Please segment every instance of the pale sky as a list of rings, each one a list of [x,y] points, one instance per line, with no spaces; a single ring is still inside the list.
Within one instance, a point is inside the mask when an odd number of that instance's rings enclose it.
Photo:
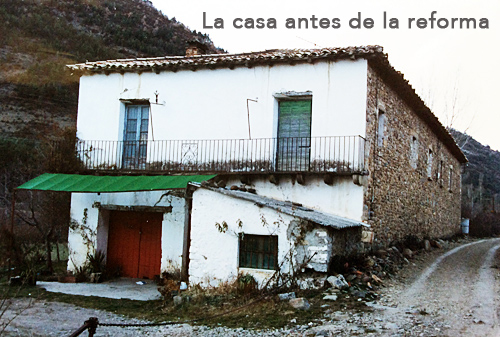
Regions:
[[[388,0],[326,1],[312,0],[306,1],[256,0],[252,1],[206,0],[177,1],[161,0],[152,0],[154,6],[170,18],[174,17],[191,29],[207,33],[215,44],[231,53],[281,48],[343,47],[377,44],[383,46],[392,65],[401,72],[442,122],[446,126],[454,110],[457,117],[451,126],[471,135],[480,142],[500,151],[500,110],[497,103],[500,97],[500,68],[497,61],[500,57],[500,0],[422,0],[414,1]],[[330,28],[286,29],[285,24],[287,18],[310,18],[314,15],[316,18],[339,19],[340,28]],[[270,18],[276,19],[277,29],[235,29],[232,24],[235,18],[263,18],[265,23]],[[475,18],[477,23],[483,18],[488,19],[489,29],[468,29],[451,26],[452,18]],[[374,28],[353,29],[349,25],[350,19],[358,16],[359,11],[363,19],[373,18]],[[397,18],[399,23],[399,29],[383,28],[384,11],[387,18]],[[215,18],[223,18],[224,29],[204,28],[203,12],[206,12],[206,26],[214,26]],[[425,18],[426,28],[418,28],[415,22],[420,18]],[[430,18],[433,11],[437,11],[432,29]],[[447,20],[449,24],[448,28],[437,28],[437,23],[444,25]],[[408,25],[410,18],[415,18],[410,29]]]

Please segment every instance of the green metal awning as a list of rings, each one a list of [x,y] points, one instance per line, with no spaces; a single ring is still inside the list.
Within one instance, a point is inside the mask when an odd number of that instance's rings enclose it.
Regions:
[[[185,188],[189,182],[195,182],[200,183],[216,176],[214,175],[164,176],[100,176],[67,174],[53,174],[45,173],[29,181],[18,187],[18,189],[31,190],[52,191],[71,192],[94,193],[119,192],[147,191],[158,190],[178,189]]]

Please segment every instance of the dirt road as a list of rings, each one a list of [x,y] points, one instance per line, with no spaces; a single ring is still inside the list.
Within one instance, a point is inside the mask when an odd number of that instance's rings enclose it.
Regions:
[[[394,281],[382,290],[380,300],[369,304],[366,311],[333,311],[326,307],[323,317],[318,322],[302,326],[291,324],[289,328],[264,331],[249,331],[241,329],[194,327],[187,325],[123,330],[98,328],[97,336],[133,336],[139,334],[154,336],[283,336],[450,336],[500,336],[500,329],[498,316],[500,271],[497,251],[500,247],[500,239],[489,239],[462,244],[448,251],[438,250],[417,260],[402,273],[402,280]],[[82,317],[96,316],[105,321],[123,321],[124,318],[110,313],[94,311],[60,303],[48,303],[43,302],[35,305],[13,321],[7,330],[7,336],[66,336],[73,326],[69,323],[81,322]],[[54,321],[66,322],[64,326],[55,325]]]
[[[412,335],[419,333],[430,333],[441,336],[500,336],[500,329],[498,319],[499,288],[498,283],[498,268],[491,268],[496,267],[495,254],[500,246],[500,239],[489,239],[466,244],[457,247],[438,257],[414,281],[400,284],[389,291],[396,300],[397,308],[384,310],[383,321],[388,322],[393,322],[397,325],[404,321],[403,317],[411,315],[413,319]]]

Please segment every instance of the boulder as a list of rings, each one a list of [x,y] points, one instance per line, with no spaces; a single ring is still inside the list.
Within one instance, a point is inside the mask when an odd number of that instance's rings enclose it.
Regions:
[[[443,248],[443,246],[438,241],[432,240],[430,242],[431,246],[439,249]]]
[[[297,280],[298,285],[300,289],[304,290],[317,289],[323,288],[324,284],[326,280],[326,277],[308,277],[310,278],[305,278]]]
[[[336,276],[329,276],[326,280],[333,288],[340,289],[344,289],[349,287],[349,285],[342,274],[340,274]]]
[[[367,291],[360,290],[356,290],[352,292],[352,295],[357,297],[360,298],[364,298],[362,299],[366,298],[367,294]]]
[[[383,282],[380,278],[373,274],[371,276],[374,281],[380,284],[384,283]]]
[[[357,275],[355,274],[351,274],[349,275],[348,275],[346,279],[347,279],[348,282],[350,282],[357,278]]]
[[[183,298],[181,296],[177,295],[178,296],[174,296],[173,299],[174,305],[177,306],[181,305],[183,302]]]
[[[394,246],[390,248],[392,251],[398,254],[402,254],[401,253],[397,247],[395,246]]]
[[[336,301],[338,297],[336,294],[329,294],[331,295],[327,295],[323,297],[323,300]]]
[[[411,249],[407,248],[406,247],[403,251],[403,256],[408,259],[411,259],[413,255],[413,253]]]
[[[439,239],[438,242],[441,246],[442,247],[446,249],[449,247],[449,243],[448,242],[441,239]]]
[[[310,309],[310,305],[306,298],[294,298],[289,301],[290,305],[294,308],[300,310],[306,310]]]
[[[424,248],[427,252],[428,251],[431,249],[431,245],[429,240],[424,240]]]
[[[295,292],[290,292],[288,293],[284,293],[278,294],[280,301],[284,301],[294,299],[296,298],[296,296]]]
[[[388,254],[388,252],[387,251],[383,249],[379,249],[378,251],[377,249],[376,255],[381,258],[386,258]]]
[[[376,263],[374,259],[370,257],[367,257],[365,260],[365,266],[369,268],[374,266]]]

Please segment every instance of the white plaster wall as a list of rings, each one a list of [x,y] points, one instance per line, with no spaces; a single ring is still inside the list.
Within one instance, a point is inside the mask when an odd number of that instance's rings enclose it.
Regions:
[[[296,218],[267,208],[259,207],[250,202],[234,198],[204,189],[199,189],[194,192],[193,197],[191,224],[191,237],[189,275],[189,281],[191,285],[196,284],[217,286],[222,282],[234,279],[240,272],[252,274],[261,285],[272,275],[274,271],[245,268],[239,269],[239,244],[238,233],[261,235],[278,235],[278,264],[282,262],[290,251],[294,244],[292,239],[287,237],[287,232],[290,222]],[[216,228],[216,223],[222,224],[224,220],[228,226],[226,233],[222,233]],[[283,271],[288,272],[288,263],[282,266]],[[241,219],[242,227],[237,227]],[[267,224],[263,226],[263,218]]]
[[[72,193],[71,204],[71,219],[89,228],[86,233],[96,232],[96,236],[89,236],[92,242],[87,246],[80,230],[69,230],[68,243],[70,251],[70,258],[68,264],[68,270],[74,270],[85,263],[89,248],[107,251],[107,234],[108,230],[107,217],[108,210],[101,212],[101,221],[98,228],[100,210],[92,206],[96,201],[104,205],[135,206],[172,206],[172,212],[163,214],[162,229],[162,239],[161,244],[162,252],[161,271],[178,269],[182,264],[183,237],[184,233],[185,199],[168,195],[161,198],[166,191],[152,191],[148,192],[100,193]],[[87,216],[85,225],[83,221],[85,211]]]
[[[185,199],[181,198],[173,198],[171,204],[173,208],[171,213],[164,213],[164,216],[162,224],[162,252],[161,271],[180,271],[182,264],[183,243],[184,237],[185,215]]]
[[[71,198],[71,210],[70,214],[72,223],[73,221],[80,227],[89,229],[87,230],[74,230],[70,228],[68,236],[69,259],[68,260],[68,270],[73,271],[78,267],[82,266],[86,261],[86,256],[95,245],[97,238],[92,234],[97,228],[99,214],[98,209],[92,208],[92,204],[94,203],[96,194],[72,193]],[[84,236],[90,239],[90,241],[84,240]]]
[[[367,61],[361,59],[356,61],[320,62],[310,64],[263,66],[248,68],[205,70],[135,74],[136,73],[86,75],[81,77],[77,125],[79,137],[84,140],[121,140],[123,136],[123,115],[124,105],[119,99],[147,99],[155,103],[155,92],[159,93],[159,105],[151,104],[152,130],[150,125],[149,138],[158,140],[177,139],[248,139],[247,99],[258,99],[258,103],[250,102],[250,119],[252,138],[268,138],[276,136],[277,101],[272,94],[289,91],[312,91],[312,136],[326,136],[365,135],[367,78]]]
[[[251,186],[256,189],[257,194],[271,198],[284,201],[292,201],[317,210],[359,221],[362,221],[363,213],[363,186],[354,184],[351,176],[335,176],[332,185],[325,184],[322,176],[306,176],[304,185],[297,183],[292,177],[288,176],[279,178],[279,184],[276,185],[269,182],[268,177],[255,176],[251,180]],[[236,177],[227,181],[227,186],[235,185],[239,186],[243,184]]]

